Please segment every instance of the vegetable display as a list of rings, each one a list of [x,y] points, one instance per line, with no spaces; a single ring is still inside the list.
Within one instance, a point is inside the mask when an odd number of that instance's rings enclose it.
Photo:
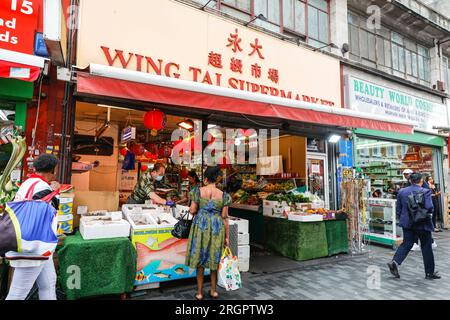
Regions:
[[[310,198],[306,196],[301,194],[297,195],[291,194],[270,194],[266,199],[266,200],[271,201],[283,202],[284,201],[289,204],[294,203],[306,203],[311,202]]]

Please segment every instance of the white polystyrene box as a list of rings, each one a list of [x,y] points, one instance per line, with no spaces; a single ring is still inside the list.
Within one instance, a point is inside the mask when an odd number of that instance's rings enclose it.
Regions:
[[[248,258],[238,258],[238,263],[240,272],[247,272],[249,271],[250,259]]]
[[[250,257],[250,246],[248,245],[239,245],[238,248],[238,259],[249,259]]]
[[[323,215],[321,215],[313,214],[304,216],[300,215],[290,214],[288,216],[288,220],[303,222],[314,222],[323,221]]]
[[[80,232],[84,240],[100,239],[122,237],[129,237],[131,227],[129,222],[125,220],[113,221],[108,224],[102,224],[99,222],[91,225],[87,223],[96,219],[94,219],[87,217],[83,217],[80,221]]]
[[[249,231],[249,225],[248,220],[243,219],[230,216],[230,223],[236,223],[238,226],[238,233],[248,233]]]
[[[250,241],[249,233],[238,233],[238,245],[248,245]]]

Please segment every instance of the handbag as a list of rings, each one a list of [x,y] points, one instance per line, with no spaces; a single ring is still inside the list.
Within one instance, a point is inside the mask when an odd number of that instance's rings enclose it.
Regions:
[[[52,199],[60,191],[55,191],[39,200],[32,200],[33,191],[36,184],[34,184],[27,193],[24,201],[10,202],[6,204],[4,211],[0,213],[0,256],[4,257],[6,253],[10,251],[22,253],[41,255],[51,255],[56,248],[58,240],[56,232],[53,228],[54,221],[57,211],[49,203]]]
[[[175,225],[171,233],[176,238],[181,239],[185,239],[189,238],[190,231],[192,223],[192,220],[186,219],[184,218],[189,217],[189,212],[186,212],[181,218]]]
[[[218,285],[223,288],[224,288],[228,291],[236,290],[242,287],[241,277],[240,274],[238,261],[237,257],[233,255],[229,247],[225,247],[222,254],[221,260],[218,267]]]

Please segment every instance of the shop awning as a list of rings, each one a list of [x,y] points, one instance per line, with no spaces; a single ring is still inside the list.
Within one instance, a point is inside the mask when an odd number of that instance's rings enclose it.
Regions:
[[[77,77],[77,94],[81,96],[98,97],[103,98],[107,97],[148,102],[187,107],[255,116],[284,119],[301,122],[312,123],[323,125],[351,128],[361,128],[409,134],[413,133],[413,126],[408,123],[390,119],[377,115],[373,115],[343,108],[331,107],[294,100],[215,86],[189,81],[154,75],[95,64],[90,64],[90,73],[78,72]]]
[[[46,59],[41,57],[21,53],[2,49],[0,49],[0,78],[9,78],[16,79],[24,81],[32,82],[38,79],[42,69],[44,68]]]

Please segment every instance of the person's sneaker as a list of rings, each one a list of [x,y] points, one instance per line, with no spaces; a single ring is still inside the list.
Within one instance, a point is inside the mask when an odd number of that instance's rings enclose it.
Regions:
[[[433,242],[432,245],[433,250],[435,248],[437,248],[437,246],[436,242]]]
[[[426,279],[428,280],[441,279],[441,276],[437,273],[439,272],[437,272],[430,274],[426,274],[425,280]]]
[[[420,246],[416,243],[415,242],[411,250],[412,251],[420,251],[421,250]]]
[[[397,263],[394,261],[389,262],[391,263],[387,263],[387,264],[392,275],[396,278],[400,278],[400,275],[398,269]]]

